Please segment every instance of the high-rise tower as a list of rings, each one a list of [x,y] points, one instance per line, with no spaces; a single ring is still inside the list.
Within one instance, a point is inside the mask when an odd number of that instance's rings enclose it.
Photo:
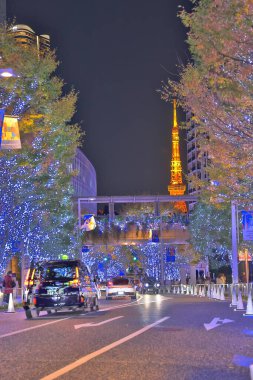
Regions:
[[[173,103],[173,117],[172,140],[172,151],[171,168],[171,172],[170,170],[171,176],[170,183],[168,186],[168,191],[170,195],[175,196],[180,195],[184,195],[187,186],[183,184],[182,175],[182,167],[180,155],[179,144],[180,140],[179,139],[179,130],[177,120],[176,100],[174,98]],[[175,208],[184,213],[188,212],[187,211],[187,207],[185,201],[177,201],[174,205]]]
[[[4,24],[6,21],[6,0],[0,0],[0,24]]]

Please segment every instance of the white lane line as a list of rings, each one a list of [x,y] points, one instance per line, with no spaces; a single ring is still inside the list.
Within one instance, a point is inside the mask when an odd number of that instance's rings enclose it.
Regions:
[[[250,379],[253,380],[253,365],[251,365],[249,366],[250,372]]]
[[[0,338],[2,338],[18,334],[28,331],[32,330],[52,324],[60,322],[71,318],[72,317],[68,317],[66,318],[49,322],[39,325],[34,326],[27,328],[15,331],[1,335],[0,334]]]
[[[107,307],[99,310],[98,312],[106,311],[121,308],[133,306],[137,306],[140,305],[160,302],[162,301],[166,301],[171,299],[173,298],[169,297],[160,298],[157,300],[148,301],[140,302],[144,297],[140,297],[137,301],[132,302],[128,304],[123,304],[110,307]]]
[[[101,321],[103,322],[94,323],[94,322],[82,324],[76,325],[74,325],[74,328],[77,329],[84,327],[94,327],[102,325],[110,322],[114,320],[116,320],[120,318],[122,318],[125,316],[118,316],[107,320]]]
[[[92,353],[87,355],[68,365],[40,379],[41,380],[53,380],[61,376],[82,365],[90,360],[126,342],[147,331],[153,327],[157,325],[170,318],[171,317],[165,317],[161,319],[149,325],[148,325],[141,329],[125,337],[106,346]]]

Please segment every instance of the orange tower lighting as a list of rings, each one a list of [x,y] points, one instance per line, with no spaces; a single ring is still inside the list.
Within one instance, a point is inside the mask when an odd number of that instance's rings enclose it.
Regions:
[[[183,184],[182,175],[182,167],[180,155],[179,144],[180,140],[179,139],[179,129],[177,121],[177,116],[176,101],[174,98],[173,103],[173,117],[172,140],[172,150],[171,169],[170,174],[171,172],[171,178],[170,183],[168,186],[168,191],[171,196],[185,195],[184,194],[187,186]],[[178,201],[174,203],[174,208],[175,208],[184,213],[187,213],[187,207],[185,201]]]

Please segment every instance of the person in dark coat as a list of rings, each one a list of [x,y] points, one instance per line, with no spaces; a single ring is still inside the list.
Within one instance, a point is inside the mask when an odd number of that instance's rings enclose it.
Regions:
[[[13,288],[15,283],[12,277],[12,272],[10,271],[9,270],[4,278],[3,282],[4,292],[4,302],[9,303],[9,295],[12,294],[13,294]]]

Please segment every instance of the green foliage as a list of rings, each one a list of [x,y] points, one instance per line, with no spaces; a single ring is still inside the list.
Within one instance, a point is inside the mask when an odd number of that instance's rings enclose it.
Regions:
[[[222,203],[218,207],[208,203],[198,202],[196,205],[190,217],[189,229],[191,236],[190,242],[196,252],[200,254],[203,258],[208,258],[211,263],[212,267],[219,266],[229,263],[231,256],[231,210],[229,205]]]
[[[228,199],[236,199],[241,203],[252,203],[253,165],[253,131],[252,127],[253,117],[252,79],[253,73],[252,57],[253,41],[253,34],[252,23],[253,13],[252,2],[248,0],[201,0],[193,1],[194,5],[193,11],[189,14],[183,10],[180,14],[182,21],[189,29],[187,41],[192,55],[192,62],[181,68],[179,83],[169,81],[161,90],[163,100],[169,100],[172,96],[176,96],[186,111],[190,111],[194,116],[194,121],[199,128],[201,132],[205,131],[210,139],[200,142],[200,154],[207,150],[211,159],[211,164],[208,170],[211,179],[219,181],[221,187],[215,188],[206,186],[209,196],[219,198],[221,193]]]
[[[21,135],[22,150],[0,151],[0,177],[1,181],[0,194],[2,201],[2,206],[0,211],[1,251],[3,266],[11,254],[11,241],[16,240],[24,241],[24,251],[32,256],[45,257],[56,257],[65,250],[73,252],[76,242],[75,237],[75,217],[73,213],[72,197],[73,193],[71,182],[72,173],[68,173],[67,166],[72,163],[80,138],[79,126],[71,125],[70,121],[75,111],[76,93],[73,91],[66,95],[62,94],[63,81],[53,75],[58,65],[53,51],[38,59],[37,50],[32,48],[26,49],[16,43],[12,35],[8,33],[2,26],[0,32],[0,68],[12,67],[18,76],[0,80],[0,106],[5,109],[7,114],[18,115]]]

